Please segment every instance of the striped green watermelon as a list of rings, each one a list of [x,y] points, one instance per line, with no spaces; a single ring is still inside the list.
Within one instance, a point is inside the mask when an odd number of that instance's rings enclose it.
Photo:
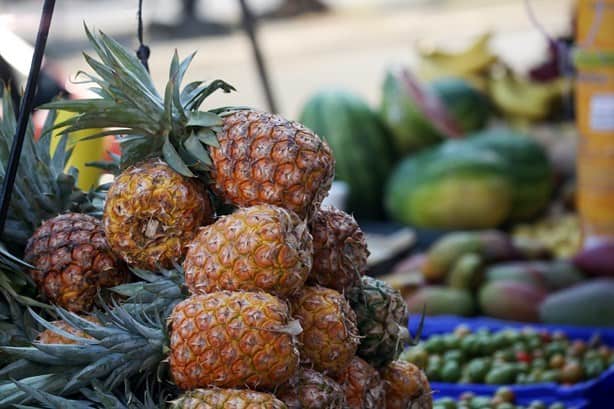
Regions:
[[[384,217],[383,202],[382,198],[383,190],[394,161],[394,152],[391,135],[377,114],[359,97],[351,93],[339,90],[326,90],[316,94],[306,103],[300,116],[300,122],[317,133],[327,141],[331,147],[336,161],[336,179],[348,183],[350,190],[347,209],[358,218],[379,220]]]

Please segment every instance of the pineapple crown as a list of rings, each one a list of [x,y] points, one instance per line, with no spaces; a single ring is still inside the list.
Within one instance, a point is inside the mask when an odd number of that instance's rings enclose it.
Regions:
[[[191,82],[181,89],[182,81],[195,53],[180,62],[176,50],[171,62],[169,78],[162,98],[156,90],[150,75],[133,53],[102,32],[96,35],[85,26],[85,30],[99,60],[84,53],[84,58],[95,74],[81,73],[94,85],[91,89],[99,98],[59,101],[42,106],[74,112],[75,116],[56,126],[67,127],[67,131],[106,129],[89,134],[85,139],[121,134],[119,139],[122,149],[121,166],[125,167],[149,157],[161,156],[175,171],[185,176],[192,177],[204,174],[213,165],[206,147],[218,145],[216,135],[223,123],[222,117],[238,108],[226,107],[199,112],[199,108],[207,97],[218,90],[228,93],[235,89],[223,80],[215,80],[209,83],[201,81]]]
[[[56,315],[71,326],[82,331],[92,338],[86,338],[69,333],[49,322],[30,309],[29,314],[39,325],[75,342],[77,344],[46,344],[35,342],[26,347],[1,346],[0,351],[18,359],[0,370],[0,407],[21,403],[29,403],[35,398],[23,389],[29,386],[43,393],[64,397],[72,395],[98,381],[104,390],[114,390],[126,379],[131,381],[131,386],[139,387],[139,380],[157,375],[165,356],[167,341],[164,323],[167,317],[152,313],[129,312],[120,306],[114,305],[113,308],[105,307],[105,311],[95,315],[101,323],[94,323],[60,308],[55,309]]]
[[[44,125],[44,132],[38,141],[35,140],[33,127],[31,121],[28,125],[21,156],[5,229],[2,238],[13,250],[21,251],[36,228],[45,220],[66,212],[78,212],[96,215],[101,214],[102,200],[100,191],[84,192],[77,187],[78,171],[74,168],[65,171],[73,150],[68,147],[68,135],[64,131],[55,150],[51,155],[51,130],[56,117],[55,112],[51,111]],[[3,117],[0,123],[0,179],[3,179],[17,125],[14,109],[10,98],[2,98]],[[4,95],[10,95],[9,91],[5,89]]]

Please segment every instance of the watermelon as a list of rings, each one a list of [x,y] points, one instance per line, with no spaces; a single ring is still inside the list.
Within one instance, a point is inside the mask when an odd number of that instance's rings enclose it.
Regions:
[[[387,72],[383,85],[382,100],[380,108],[380,115],[391,130],[393,135],[398,152],[402,155],[436,144],[449,137],[457,137],[461,135],[462,131],[459,125],[448,111],[441,100],[433,90],[418,81],[407,69],[392,69]]]
[[[392,174],[386,189],[385,200],[386,206],[392,218],[400,222],[419,227],[442,229],[470,229],[489,228],[497,226],[507,219],[511,207],[512,183],[508,176],[506,163],[498,153],[477,149],[462,141],[449,141],[436,147],[425,150],[402,161]]]
[[[300,122],[317,133],[329,143],[336,160],[336,179],[344,181],[349,185],[348,211],[360,219],[382,219],[385,215],[382,198],[384,186],[395,160],[391,134],[377,114],[359,97],[351,93],[339,90],[327,90],[318,93],[307,101],[300,116]]]
[[[509,218],[511,222],[527,220],[535,216],[548,205],[554,186],[554,171],[544,148],[537,142],[527,135],[505,128],[494,128],[467,137],[467,142],[479,149],[485,149],[498,154],[503,158],[508,169],[507,171],[513,182],[512,208]]]
[[[477,131],[483,129],[490,118],[491,113],[491,109],[489,101],[485,95],[480,92],[462,78],[449,77],[437,80],[431,83],[431,87],[438,96],[459,125],[463,133],[467,133]]]

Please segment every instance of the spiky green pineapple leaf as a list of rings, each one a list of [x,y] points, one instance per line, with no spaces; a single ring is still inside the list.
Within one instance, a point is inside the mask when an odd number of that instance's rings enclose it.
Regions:
[[[168,80],[163,97],[157,92],[148,73],[132,52],[102,32],[95,34],[85,27],[86,33],[96,53],[96,58],[86,54],[85,59],[94,74],[83,74],[93,85],[92,89],[100,98],[81,101],[57,101],[42,108],[65,109],[77,114],[55,127],[65,127],[66,132],[81,131],[91,131],[84,139],[106,136],[112,132],[105,128],[114,128],[117,133],[130,136],[120,139],[122,150],[121,166],[125,167],[151,157],[162,157],[174,170],[187,177],[204,177],[212,164],[206,147],[218,144],[209,137],[201,138],[197,145],[191,137],[193,133],[200,135],[202,130],[210,130],[215,135],[222,125],[221,115],[229,109],[199,112],[200,107],[208,96],[217,91],[230,92],[235,88],[220,79],[208,83],[198,81],[190,83],[182,89],[181,84],[195,53],[181,61],[176,51],[171,61]]]

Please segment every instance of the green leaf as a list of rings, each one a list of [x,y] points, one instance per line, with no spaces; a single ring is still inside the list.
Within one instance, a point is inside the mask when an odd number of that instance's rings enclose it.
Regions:
[[[177,152],[177,151],[170,141],[170,139],[166,135],[162,149],[163,154],[164,158],[169,165],[176,171],[181,174],[188,177],[195,177],[195,176],[186,165],[183,160]]]
[[[197,159],[202,167],[212,166],[212,161],[209,154],[202,144],[199,138],[196,134],[191,134],[184,143],[185,148],[189,151],[191,155]]]
[[[206,145],[212,146],[220,149],[220,145],[215,132],[210,129],[206,128],[201,128],[198,132],[197,136],[200,141],[201,142]]]
[[[219,126],[223,125],[223,120],[217,115],[213,113],[204,111],[194,111],[190,113],[188,119],[187,126],[210,127],[215,126]]]

